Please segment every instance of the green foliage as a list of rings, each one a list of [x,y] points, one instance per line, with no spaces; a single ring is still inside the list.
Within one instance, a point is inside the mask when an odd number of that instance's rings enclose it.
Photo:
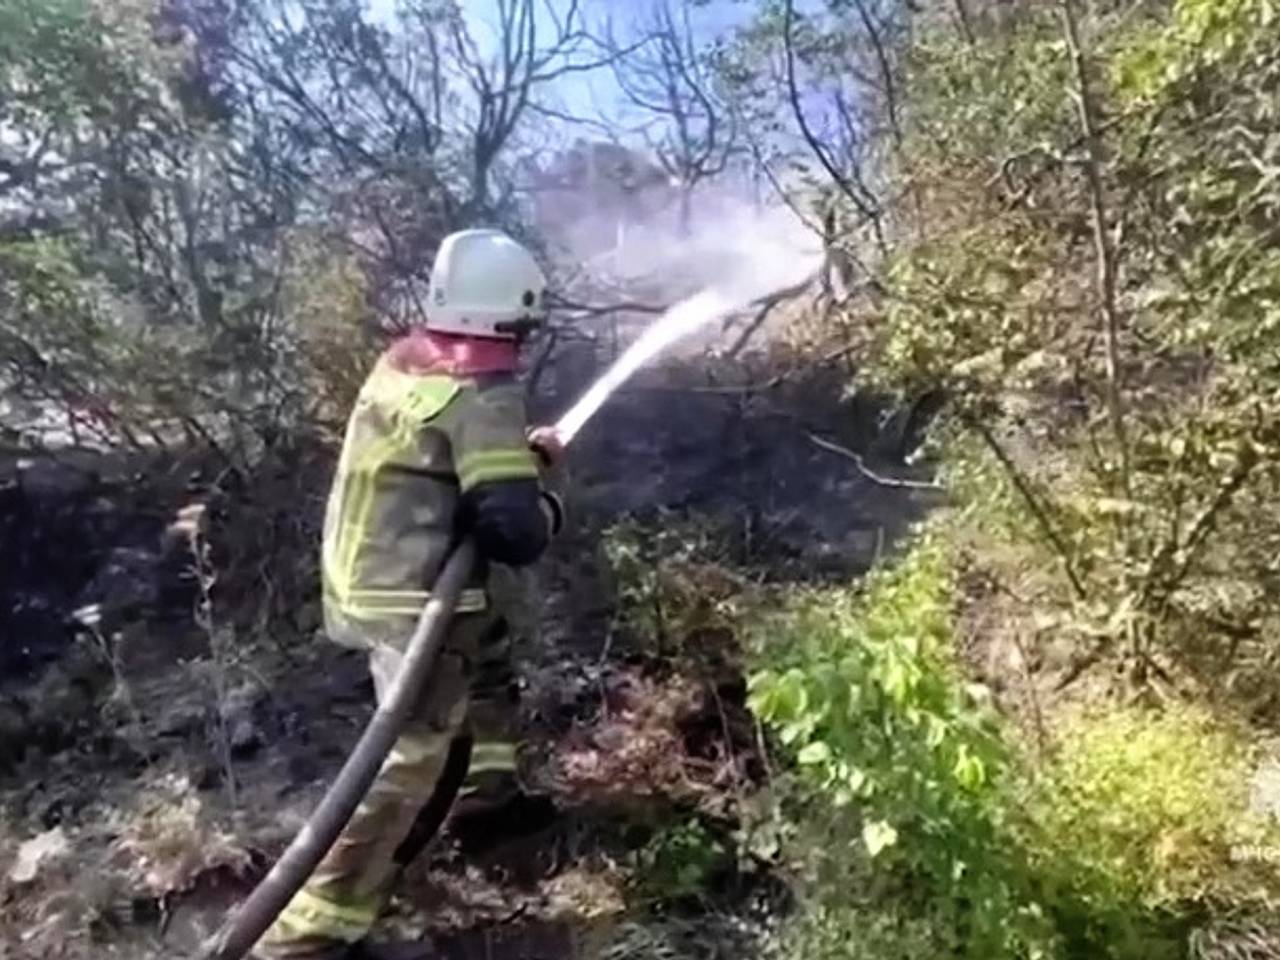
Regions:
[[[61,122],[70,121],[77,113],[81,102],[76,87],[99,62],[95,52],[95,30],[99,28],[91,3],[86,0],[4,0],[0,5],[0,94],[0,117],[22,128],[46,114]]]
[[[957,229],[890,262],[886,275],[897,295],[877,332],[876,355],[880,362],[865,373],[878,387],[889,387],[909,394],[945,384],[961,399],[980,407],[997,390],[1016,388],[1060,361],[1044,348],[1060,335],[1062,319],[1044,307],[1053,253],[1038,237],[1020,232],[1014,217],[1007,220]]]
[[[280,292],[282,316],[288,321],[288,335],[297,352],[291,355],[314,418],[340,430],[379,349],[368,319],[368,282],[354,257],[344,252],[341,246],[322,237],[309,237],[304,234],[292,240]]]
[[[80,268],[81,249],[70,239],[36,238],[0,244],[0,342],[5,345],[6,361],[3,370],[15,390],[31,399],[48,401],[66,407],[73,434],[83,427],[90,435],[116,427],[130,433],[131,412],[147,408],[146,371],[155,356],[137,330],[110,315],[103,292],[84,283]]]
[[[964,165],[951,170],[948,177],[963,176],[986,167],[1007,144],[1056,144],[1071,134],[1070,64],[1064,56],[1065,46],[1052,8],[1028,6],[1016,12],[1016,26],[983,44],[971,45],[949,31],[930,31],[906,52],[911,72],[910,97],[917,110],[911,134],[913,151],[921,162],[957,162]]]
[[[1272,0],[1177,0],[1167,23],[1156,23],[1130,39],[1124,52],[1116,58],[1113,68],[1113,80],[1120,91],[1135,97],[1151,99],[1162,96],[1200,70],[1229,62],[1249,48],[1265,49],[1267,32],[1273,30],[1280,21],[1280,10]]]
[[[1229,729],[1202,709],[1186,707],[1156,713],[1130,708],[1076,718],[1059,731],[1056,755],[1029,789],[1028,848],[1069,946],[1078,955],[1129,957],[1181,956],[1189,918],[1209,904],[1230,904],[1235,910],[1252,901],[1265,909],[1279,888],[1265,866],[1233,862],[1229,852],[1234,844],[1263,842],[1268,828],[1247,813],[1247,783],[1251,756],[1240,730]]]
[[[674,901],[703,896],[709,887],[713,876],[730,865],[730,855],[724,844],[698,819],[692,818],[663,828],[638,852],[630,882],[637,896],[646,901]]]
[[[1047,632],[1055,650],[1078,645],[1082,664],[1125,659],[1116,676],[1176,703],[1189,692],[1223,713],[1275,717],[1274,673],[1280,654],[1280,523],[1272,506],[1280,492],[1280,176],[1276,89],[1280,89],[1280,10],[1272,0],[1177,0],[1164,4],[962,4],[952,20],[923,13],[894,51],[901,144],[871,132],[857,183],[883,205],[880,220],[895,226],[871,268],[877,296],[848,296],[832,324],[857,348],[860,384],[909,396],[940,388],[955,416],[940,455],[953,504],[945,550],[935,534],[856,597],[840,590],[796,595],[758,630],[752,705],[794,758],[800,782],[789,802],[794,860],[808,859],[805,914],[793,927],[792,956],[1034,956],[1138,958],[1185,956],[1191,928],[1229,908],[1264,915],[1273,909],[1274,877],[1228,857],[1231,843],[1264,841],[1242,811],[1248,736],[1204,707],[1085,716],[1059,730],[1046,760],[1009,750],[953,662],[955,592],[953,558],[975,565],[1035,623],[1001,622],[999,604],[979,619],[998,633]],[[866,33],[831,20],[806,19],[805,54],[867,43]],[[840,223],[865,223],[867,199],[847,191]],[[766,5],[752,42],[776,35],[777,5]],[[895,106],[873,93],[881,124]],[[852,233],[834,243],[865,247]]]
[[[187,4],[147,0],[0,0],[0,380],[5,408],[72,422],[72,439],[133,446],[212,445],[246,471],[272,447],[343,419],[360,367],[367,367],[379,326],[399,329],[423,317],[424,268],[440,236],[457,225],[515,219],[515,189],[496,189],[534,88],[559,74],[549,64],[572,59],[586,35],[570,28],[559,46],[521,34],[520,43],[540,45],[514,58],[525,74],[502,81],[522,95],[506,98],[477,80],[461,12],[429,0],[405,3],[389,23],[375,22],[364,0]],[[63,441],[48,430],[27,439]]]
[[[806,906],[803,914],[783,930],[779,951],[782,957],[802,960],[913,960],[943,955],[933,926],[927,918],[915,916],[890,902],[871,905],[859,903],[851,895],[845,903],[833,902]]]
[[[757,630],[758,654],[769,666],[751,677],[751,707],[795,754],[806,784],[824,799],[808,816],[815,829],[812,869],[825,906],[839,914],[848,886],[836,878],[857,868],[880,876],[898,898],[929,919],[936,946],[974,957],[1022,956],[1041,948],[1046,934],[1040,912],[1022,884],[1018,853],[1001,838],[1007,826],[1003,787],[1011,762],[988,710],[985,690],[965,684],[952,659],[951,576],[947,550],[936,537],[926,537],[897,567],[874,575],[861,596],[837,589],[798,595]]]
[[[1266,912],[1280,889],[1265,865],[1231,861],[1232,845],[1271,843],[1277,831],[1247,814],[1247,783],[1253,759],[1246,734],[1199,708],[1171,708],[1165,712],[1122,708],[1061,723],[1046,764],[1010,750],[989,709],[986,692],[967,683],[953,659],[953,587],[949,551],[936,533],[926,537],[894,567],[875,575],[862,595],[830,590],[792,597],[775,616],[758,625],[755,654],[766,666],[751,679],[751,706],[792,754],[798,777],[785,810],[787,855],[804,881],[803,913],[789,929],[789,955],[812,957],[943,955],[986,957],[1145,958],[1182,956],[1189,933],[1206,913],[1224,904]]]
[[[636,637],[656,644],[660,653],[699,649],[700,642],[712,637],[724,638],[734,630],[740,607],[743,579],[725,566],[723,547],[715,529],[703,523],[682,521],[671,514],[662,514],[652,524],[629,520],[615,525],[603,533],[603,549],[615,580],[619,623]]]
[[[928,30],[904,53],[911,120],[896,174],[911,186],[917,225],[888,252],[882,274],[888,296],[864,324],[863,380],[907,393],[944,388],[961,423],[983,438],[960,455],[976,473],[1004,472],[1021,505],[1005,539],[1038,546],[1063,574],[1056,616],[1074,621],[1081,634],[1112,640],[1139,681],[1180,664],[1190,682],[1218,684],[1242,652],[1254,660],[1276,647],[1273,548],[1280,531],[1272,512],[1255,508],[1280,493],[1280,255],[1273,227],[1280,200],[1280,143],[1274,136],[1280,49],[1274,4],[1265,0],[1183,1],[1166,11],[1076,10],[1083,49],[1077,62],[1057,4],[1026,8],[1000,21],[978,45],[949,30]],[[1099,142],[1091,152],[1076,103],[1084,88]],[[1217,667],[1206,675],[1204,655],[1191,666],[1191,646],[1216,647]]]

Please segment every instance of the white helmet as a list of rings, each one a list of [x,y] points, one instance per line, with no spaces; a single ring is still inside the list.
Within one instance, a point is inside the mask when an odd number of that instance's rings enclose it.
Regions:
[[[471,229],[453,233],[444,238],[436,255],[430,279],[426,328],[453,334],[514,339],[540,325],[545,315],[544,296],[546,281],[544,273],[527,250],[501,231],[486,229]]]

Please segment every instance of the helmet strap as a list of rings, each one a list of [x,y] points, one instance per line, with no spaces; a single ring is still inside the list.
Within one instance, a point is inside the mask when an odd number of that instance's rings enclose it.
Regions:
[[[515,337],[518,341],[525,339],[545,326],[543,321],[530,317],[526,317],[518,320],[494,323],[494,329],[497,333]]]

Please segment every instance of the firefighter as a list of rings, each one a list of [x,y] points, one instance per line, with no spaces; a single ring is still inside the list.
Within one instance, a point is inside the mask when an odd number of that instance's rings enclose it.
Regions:
[[[335,642],[367,649],[378,700],[387,694],[433,582],[457,537],[472,536],[482,562],[461,598],[445,643],[416,710],[347,827],[308,881],[264,936],[255,956],[323,960],[379,955],[362,942],[384,904],[397,872],[434,834],[461,786],[472,798],[510,793],[516,783],[514,721],[505,623],[487,587],[488,563],[524,568],[537,560],[564,523],[556,476],[562,450],[551,428],[526,430],[523,391],[516,377],[519,343],[543,322],[545,277],[530,253],[498,230],[466,230],[444,238],[432,268],[426,325],[397,341],[380,357],[360,393],[349,421],[326,512],[323,540],[323,574],[326,629]],[[396,957],[427,957],[426,950],[402,943]]]

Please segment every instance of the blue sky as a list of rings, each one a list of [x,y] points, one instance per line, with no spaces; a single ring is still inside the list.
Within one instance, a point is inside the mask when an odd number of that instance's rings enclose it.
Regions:
[[[621,98],[610,69],[603,68],[589,73],[575,73],[561,79],[551,88],[545,89],[540,99],[557,109],[597,119],[603,111],[616,116]],[[579,0],[578,9],[588,28],[596,32],[611,23],[618,37],[626,37],[634,21],[645,14],[653,0]],[[729,31],[748,16],[754,5],[733,0],[713,0],[692,10],[694,30],[709,39]],[[483,54],[492,54],[497,44],[498,0],[462,0],[462,6],[469,20],[473,35]],[[548,9],[549,5],[562,15],[568,9],[570,0],[536,0],[539,33],[550,37],[555,28]],[[369,0],[376,17],[389,19],[394,11],[397,0]],[[682,0],[669,0],[675,8]]]
[[[524,126],[524,135],[531,139],[523,147],[535,151],[576,139],[617,139],[633,147],[652,147],[652,136],[660,136],[654,116],[632,105],[622,93],[609,66],[592,71],[571,73],[539,88],[536,103],[564,115],[572,115],[588,122],[570,124],[556,118],[542,117]],[[661,0],[578,0],[578,10],[589,32],[599,34],[609,24],[621,41],[636,35],[637,21],[644,19]],[[759,0],[702,0],[689,8],[697,42],[706,45],[747,23],[760,7]],[[459,0],[481,55],[492,57],[498,45],[499,0]],[[827,90],[807,89],[801,95],[809,122],[821,135],[830,125],[830,94]],[[549,5],[562,17],[573,0],[534,0],[540,36],[550,40],[556,29]],[[785,118],[786,129],[767,136],[786,151],[798,148],[798,136]],[[377,18],[390,21],[400,0],[366,0]],[[795,0],[798,11],[815,11],[825,8],[824,0]],[[667,0],[677,15],[684,0]],[[786,169],[775,169],[774,174],[785,180],[789,175]]]

